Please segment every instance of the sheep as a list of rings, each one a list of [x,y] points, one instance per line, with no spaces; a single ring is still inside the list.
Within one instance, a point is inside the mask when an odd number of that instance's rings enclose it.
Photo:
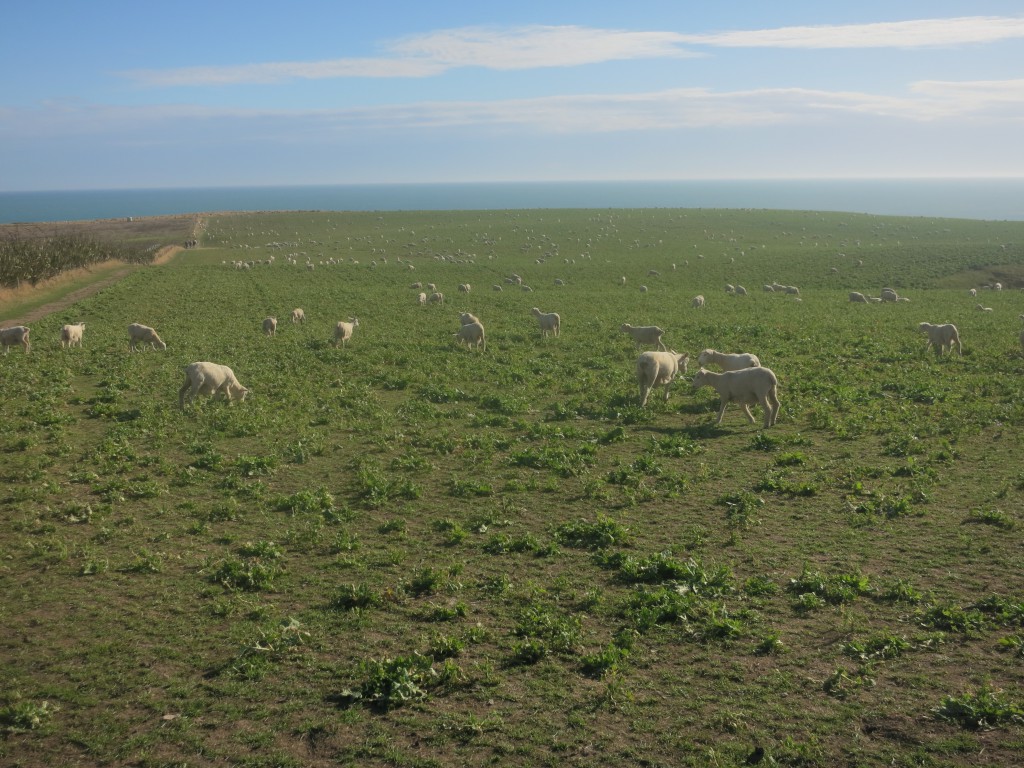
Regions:
[[[276,336],[277,318],[267,316],[262,323],[262,329],[265,335],[270,336]]]
[[[426,289],[431,292],[437,292],[437,288],[435,283],[429,283],[426,285]]]
[[[619,282],[620,286],[625,286],[627,281],[626,276],[622,276],[619,278]]]
[[[0,344],[4,349],[4,354],[7,355],[11,346],[17,345],[21,345],[25,353],[29,353],[31,345],[29,340],[30,328],[20,325],[6,328],[0,330]]]
[[[649,269],[647,273],[647,276],[660,276],[661,273],[658,270],[654,269]]]
[[[129,344],[130,352],[134,352],[139,344],[144,345],[149,344],[153,349],[166,350],[167,346],[165,342],[161,339],[153,328],[137,323],[133,323],[128,326]]]
[[[698,295],[693,298],[692,303],[692,307],[697,308],[701,308],[705,306],[705,300],[703,295]]]
[[[735,293],[735,288],[736,287],[731,284],[725,284],[725,288],[724,289],[726,293]]]
[[[641,285],[639,289],[641,293],[645,293],[649,290],[647,286],[645,285]]]
[[[557,338],[560,333],[560,316],[556,313],[543,313],[536,306],[530,310],[533,316],[537,317],[542,335],[546,337],[550,331]]]
[[[460,325],[467,325],[473,323],[480,323],[479,318],[472,314],[473,313],[464,312],[459,314]]]
[[[763,292],[775,292],[775,288],[772,285],[768,284],[764,284],[762,288]]]
[[[420,292],[417,297],[418,304],[425,305],[427,302],[427,296],[425,292]]]
[[[888,288],[882,288],[880,296],[882,301],[894,303],[898,301],[899,299],[898,295],[894,289]]]
[[[994,312],[993,308],[989,307],[986,307],[979,303],[975,305],[978,311],[987,312]]]
[[[664,330],[657,326],[633,326],[628,323],[623,323],[620,327],[620,331],[631,335],[635,343],[638,347],[644,344],[650,344],[657,345],[660,351],[665,351],[668,349],[661,340]]]
[[[716,373],[701,368],[692,380],[692,386],[695,390],[705,386],[713,387],[720,396],[721,402],[716,424],[721,424],[727,406],[731,401],[741,405],[750,423],[755,420],[748,407],[759,403],[765,411],[764,429],[775,425],[780,408],[777,377],[770,369],[763,367],[755,367],[741,370]]]
[[[302,308],[294,308],[291,313],[291,321],[293,324],[298,323],[304,324],[306,320],[305,314]]]
[[[244,400],[249,390],[240,384],[231,368],[211,362],[194,362],[185,367],[185,381],[179,391],[179,408],[184,410],[186,393],[191,404],[193,402],[198,394],[216,396],[222,393],[230,403],[237,397],[240,401]]]
[[[85,323],[80,323],[76,324],[66,324],[61,328],[60,335],[61,348],[70,348],[76,344],[81,348],[83,334],[85,327]]]
[[[959,355],[962,356],[962,347],[957,328],[952,324],[935,324],[923,322],[918,325],[919,331],[927,333],[928,337],[926,348],[934,346],[937,357],[941,355],[948,349],[952,353],[952,345],[956,344]]]
[[[493,285],[492,286],[492,291],[499,292],[503,292],[503,289],[501,285],[495,284]]]
[[[784,286],[784,293],[791,295],[799,296],[800,292],[799,288],[795,286]]]
[[[993,285],[993,290],[998,291],[1002,291],[1003,287],[1003,285],[999,282],[995,282]]]
[[[748,353],[721,353],[711,349],[705,349],[698,355],[698,364],[703,367],[709,364],[717,365],[724,371],[732,371],[761,366],[760,360],[756,355]]]
[[[977,295],[977,290],[976,288],[973,288],[969,289],[968,294],[971,297],[976,297]]]
[[[673,351],[646,351],[641,354],[637,360],[636,367],[636,375],[639,387],[640,406],[645,407],[651,390],[654,386],[665,386],[665,400],[668,401],[670,385],[681,369],[684,376],[688,366],[688,355],[684,354],[680,355]]]
[[[428,298],[428,302],[432,304],[436,303],[444,305],[444,295],[440,292],[435,291],[430,294]]]
[[[741,285],[736,285],[735,290],[735,294],[739,296],[747,296],[747,289]]]
[[[478,320],[461,325],[459,330],[455,335],[458,342],[466,342],[468,348],[476,347],[486,352],[486,343],[484,327]]]
[[[849,292],[849,301],[852,303],[869,303],[867,297],[863,293],[857,292]]]
[[[424,287],[423,286],[421,282],[417,281],[418,282],[413,282],[410,286],[411,289],[416,290],[420,290]]]
[[[469,293],[471,289],[471,284],[459,284],[458,291],[462,293]]]
[[[337,321],[334,332],[333,345],[336,349],[340,341],[343,348],[348,340],[352,337],[354,328],[359,327],[359,323],[358,318],[350,317],[348,322],[342,321]]]

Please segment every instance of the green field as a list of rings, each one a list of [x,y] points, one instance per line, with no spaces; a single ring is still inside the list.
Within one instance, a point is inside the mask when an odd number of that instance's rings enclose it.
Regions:
[[[0,764],[15,766],[742,766],[1005,766],[1024,763],[1024,363],[1019,338],[1024,301],[1024,224],[807,212],[608,209],[461,212],[230,214],[206,216],[199,247],[162,266],[140,269],[98,295],[32,324],[33,350],[0,357],[3,414],[0,418]],[[634,369],[638,351],[619,325],[664,327],[664,343],[694,359],[702,348],[755,353],[779,377],[782,408],[777,427],[763,431],[733,406],[716,427],[717,397],[682,380],[639,409]],[[183,414],[176,403],[184,365],[200,359],[229,365],[251,393],[243,404],[202,400]],[[938,358],[926,350],[919,322],[957,324],[964,355]],[[474,312],[488,331],[485,354],[455,344],[459,311]],[[168,350],[129,354],[125,327],[135,321],[156,327]],[[84,349],[60,350],[57,331],[66,322],[86,322]],[[562,315],[561,337],[542,339],[531,307]],[[361,323],[345,350],[331,346],[334,323],[354,315]],[[851,305],[850,290],[876,296],[887,285],[909,302]],[[419,306],[412,282],[435,283],[447,304]],[[800,298],[761,290],[774,282],[800,287]],[[260,332],[268,314],[280,320],[275,339]],[[293,307],[305,309],[305,325],[287,321]],[[726,283],[745,286],[748,296],[726,294]],[[533,291],[505,282],[515,272]]]

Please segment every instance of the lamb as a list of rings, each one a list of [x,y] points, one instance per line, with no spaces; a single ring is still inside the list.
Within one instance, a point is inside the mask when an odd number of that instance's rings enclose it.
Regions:
[[[6,328],[0,330],[0,344],[4,349],[4,354],[7,355],[11,346],[17,345],[21,345],[26,353],[29,353],[31,345],[29,339],[30,331],[29,327],[19,325]]]
[[[849,292],[849,301],[853,303],[869,303],[867,297],[863,293],[855,292]]]
[[[620,331],[631,335],[635,343],[638,347],[645,344],[652,345],[656,345],[660,351],[665,351],[668,349],[661,340],[664,330],[657,326],[633,326],[628,323],[625,323],[620,326]]]
[[[276,336],[277,321],[277,317],[266,317],[262,323],[262,329],[265,335],[270,336]]]
[[[531,314],[538,318],[539,325],[543,336],[547,336],[550,331],[557,338],[560,333],[560,316],[556,313],[543,313],[537,307],[531,308]]]
[[[978,311],[989,312],[994,312],[993,308],[989,307],[986,307],[979,303],[975,305]]]
[[[958,352],[962,357],[962,347],[957,328],[952,324],[934,324],[923,322],[919,324],[919,331],[927,333],[928,341],[926,348],[934,346],[937,357],[942,355],[946,350],[952,351],[952,344],[956,344]]]
[[[701,308],[705,306],[705,300],[703,295],[698,295],[693,298],[692,303],[692,307],[697,308]]]
[[[161,339],[153,328],[137,323],[133,323],[128,326],[129,344],[130,351],[135,351],[139,344],[145,345],[148,344],[154,349],[166,350],[167,346],[165,342]]]
[[[977,290],[976,288],[972,288],[968,290],[968,295],[972,297],[976,297],[977,295]]]
[[[76,324],[66,324],[61,328],[60,335],[61,348],[70,348],[76,344],[81,348],[83,334],[85,327],[85,323],[80,323]]]
[[[741,405],[750,423],[755,421],[749,409],[750,405],[760,404],[765,412],[764,428],[768,428],[776,424],[780,406],[777,393],[778,387],[777,376],[769,369],[764,367],[755,367],[741,370],[716,373],[701,368],[692,381],[692,385],[695,390],[705,386],[713,387],[720,396],[721,402],[716,424],[721,424],[727,406],[731,401]]]
[[[306,319],[304,311],[300,308],[294,308],[291,313],[291,320],[292,324],[299,323],[305,324]]]
[[[889,302],[896,303],[899,299],[898,295],[894,289],[888,288],[883,288],[881,291],[880,297],[883,302]]]
[[[422,305],[427,304],[427,296],[425,292],[420,292],[417,297],[417,302]]]
[[[684,376],[687,370],[689,357],[685,354],[680,355],[673,351],[645,351],[639,357],[636,364],[636,375],[639,387],[640,406],[645,407],[651,390],[654,386],[665,386],[665,401],[669,396],[670,385],[681,369]]]
[[[348,322],[342,321],[338,321],[335,327],[333,345],[336,349],[340,341],[343,348],[348,340],[352,337],[354,328],[359,327],[359,323],[358,318],[350,317]]]
[[[432,304],[434,303],[438,303],[443,305],[444,301],[444,295],[440,292],[435,291],[430,294],[428,298],[428,302]]]
[[[240,384],[230,367],[209,362],[194,362],[185,367],[186,379],[179,391],[179,408],[184,410],[186,393],[190,403],[194,402],[196,396],[200,394],[214,396],[222,393],[230,404],[237,397],[240,401],[244,400],[249,390]]]
[[[760,360],[756,355],[748,353],[721,353],[711,349],[705,349],[698,355],[698,364],[703,367],[709,364],[717,365],[724,371],[732,371],[761,366]]]
[[[466,342],[467,346],[471,348],[475,347],[486,352],[486,343],[484,327],[479,321],[462,324],[459,330],[455,335],[458,342]]]
[[[458,291],[464,293],[469,293],[471,289],[471,284],[459,284]]]

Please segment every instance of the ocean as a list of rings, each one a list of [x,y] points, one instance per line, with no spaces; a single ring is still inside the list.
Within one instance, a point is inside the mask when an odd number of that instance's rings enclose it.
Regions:
[[[387,184],[148,189],[75,191],[0,192],[0,223],[83,220],[223,211],[332,210],[371,211],[542,209],[563,208],[706,208],[838,211],[884,215],[1002,220],[1024,220],[1024,179],[885,179],[881,180],[729,180]]]

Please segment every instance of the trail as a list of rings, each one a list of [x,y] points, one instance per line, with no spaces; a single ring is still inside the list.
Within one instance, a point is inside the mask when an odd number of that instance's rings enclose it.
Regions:
[[[53,313],[61,311],[77,302],[90,297],[118,282],[137,269],[166,264],[185,248],[171,244],[160,249],[150,265],[123,265],[105,277],[67,294],[58,299],[26,312],[18,317],[5,318],[0,310],[3,326],[20,325],[27,325]],[[62,282],[74,282],[91,273],[96,267],[73,270],[39,284],[25,293],[18,293],[18,298],[22,299],[35,293],[45,291]]]

